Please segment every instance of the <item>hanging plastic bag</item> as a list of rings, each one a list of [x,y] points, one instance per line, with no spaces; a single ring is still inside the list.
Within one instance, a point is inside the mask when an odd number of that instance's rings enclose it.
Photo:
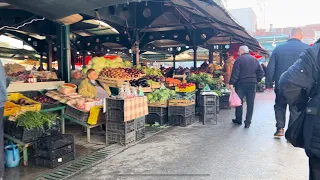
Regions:
[[[118,95],[118,97],[123,98],[125,98],[125,89],[123,84]]]
[[[125,94],[125,98],[132,98],[132,93],[129,85],[127,83],[125,86],[125,92],[124,90]]]
[[[229,99],[229,103],[231,108],[235,108],[241,106],[242,104],[241,100],[238,95],[235,91],[235,90],[232,86],[230,95]]]
[[[144,96],[144,94],[142,90],[142,87],[140,86],[139,85],[138,96]]]
[[[137,97],[138,95],[138,93],[136,87],[131,87],[132,98],[133,97]]]

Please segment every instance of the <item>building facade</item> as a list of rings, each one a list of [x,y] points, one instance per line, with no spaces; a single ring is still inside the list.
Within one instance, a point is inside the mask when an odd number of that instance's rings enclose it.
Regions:
[[[232,16],[241,26],[245,28],[248,33],[252,36],[254,36],[256,32],[257,26],[257,17],[253,9],[251,8],[242,8],[240,9],[232,9],[228,10],[229,12]]]

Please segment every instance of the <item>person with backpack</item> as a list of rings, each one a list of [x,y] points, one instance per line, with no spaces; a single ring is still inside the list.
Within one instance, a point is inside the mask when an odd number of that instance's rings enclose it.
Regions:
[[[320,180],[320,87],[320,38],[314,46],[308,49],[300,55],[300,59],[284,73],[282,75],[279,82],[279,92],[284,98],[285,102],[292,106],[297,106],[301,114],[289,128],[286,133],[286,137],[295,147],[303,147],[306,153],[309,158],[310,180]],[[289,131],[296,133],[299,137],[290,140]],[[296,140],[299,139],[299,146],[292,141]],[[294,126],[299,122],[301,122],[301,126]],[[295,132],[302,132],[298,133]]]
[[[273,136],[278,138],[284,136],[284,130],[286,122],[286,115],[287,105],[284,101],[283,97],[280,95],[278,83],[281,75],[291,66],[296,62],[300,55],[305,49],[309,48],[309,46],[301,41],[302,37],[303,37],[303,33],[301,28],[293,28],[290,33],[290,39],[284,44],[277,46],[273,51],[268,64],[266,75],[266,89],[273,89],[273,84],[275,81],[275,89],[274,89],[276,96],[274,108],[275,113],[276,125],[276,131]],[[300,115],[297,111],[297,107],[293,106],[289,106],[290,114],[289,125]]]

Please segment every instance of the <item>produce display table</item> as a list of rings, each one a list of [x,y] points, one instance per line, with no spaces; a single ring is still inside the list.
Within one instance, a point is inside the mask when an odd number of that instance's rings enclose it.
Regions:
[[[11,136],[7,134],[4,134],[4,137],[9,140],[17,144],[22,146],[23,151],[23,155],[24,165],[27,166],[28,164],[28,147],[29,147],[33,144],[30,142],[31,143],[26,143]],[[62,105],[57,107],[48,109],[42,109],[41,112],[48,112],[61,111],[61,133],[64,134],[65,132],[65,126],[64,111],[66,106],[64,105]]]
[[[98,123],[94,125],[90,125],[84,122],[82,122],[76,119],[64,114],[64,116],[63,114],[64,119],[70,120],[70,121],[78,124],[86,128],[87,132],[86,130],[87,134],[87,142],[90,143],[91,139],[91,131],[90,133],[91,128],[93,128],[103,125],[101,124],[105,124],[103,122],[101,123],[98,122]]]
[[[64,81],[54,81],[50,82],[46,82],[28,83],[16,83],[10,84],[8,88],[7,87],[7,92],[19,92],[32,91],[36,91],[47,90],[58,89],[63,83],[64,85]]]

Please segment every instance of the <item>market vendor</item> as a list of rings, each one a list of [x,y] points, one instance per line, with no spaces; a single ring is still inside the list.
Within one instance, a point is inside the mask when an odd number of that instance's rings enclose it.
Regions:
[[[103,99],[108,97],[111,96],[111,92],[109,87],[104,84],[103,84],[98,81],[97,82],[98,76],[97,72],[93,69],[89,69],[86,74],[87,76],[88,77],[81,82],[78,90],[79,94],[86,98]]]

